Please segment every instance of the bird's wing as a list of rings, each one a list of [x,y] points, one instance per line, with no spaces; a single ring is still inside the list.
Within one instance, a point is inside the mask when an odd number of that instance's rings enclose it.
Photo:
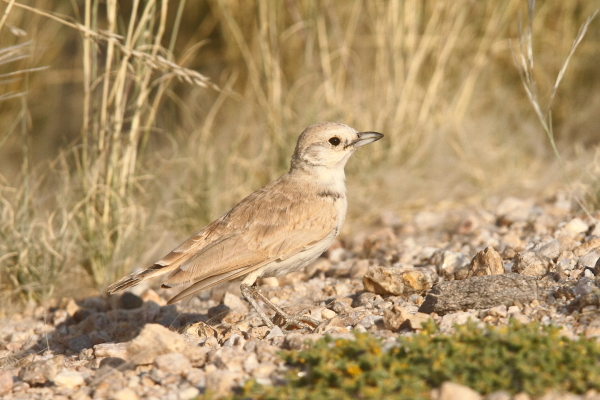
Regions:
[[[206,279],[236,271],[235,276],[226,275],[228,280],[244,275],[275,260],[284,260],[310,247],[328,235],[336,228],[338,214],[334,206],[318,197],[313,197],[289,190],[280,190],[276,187],[269,190],[262,190],[254,193],[252,198],[247,198],[222,218],[222,222],[226,228],[221,234],[221,238],[204,247],[174,270],[163,284],[168,287],[177,286],[192,282],[199,283]]]
[[[133,286],[144,280],[167,273],[171,273],[162,285],[168,287],[177,286],[192,282],[197,282],[189,288],[185,292],[197,287],[192,293],[220,282],[242,276],[274,260],[287,258],[311,246],[325,237],[337,226],[337,212],[333,204],[325,201],[318,196],[308,196],[306,192],[287,184],[284,176],[247,197],[229,212],[195,234],[177,248],[146,270],[129,275],[108,288],[110,293]]]

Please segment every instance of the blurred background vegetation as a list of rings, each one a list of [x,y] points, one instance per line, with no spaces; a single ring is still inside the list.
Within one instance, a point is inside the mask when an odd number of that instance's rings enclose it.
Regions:
[[[298,134],[307,126],[318,121],[339,121],[359,129],[383,132],[386,139],[359,152],[347,167],[350,212],[344,234],[351,235],[358,227],[376,223],[383,209],[401,214],[419,208],[474,204],[509,195],[547,196],[566,184],[555,155],[526,95],[512,55],[527,24],[527,1],[418,0],[320,1],[313,0],[101,1],[0,0],[0,289],[3,305],[55,295],[92,295],[122,274],[151,262],[256,189],[285,172]],[[594,19],[570,63],[552,106],[553,130],[569,176],[590,208],[598,204],[600,117],[600,22]],[[586,0],[547,0],[536,5],[532,34],[535,87],[541,105],[545,104],[579,29],[600,4]]]

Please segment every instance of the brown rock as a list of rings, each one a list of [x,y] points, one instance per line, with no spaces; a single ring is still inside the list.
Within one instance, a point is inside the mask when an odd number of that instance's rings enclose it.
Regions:
[[[409,271],[402,273],[402,278],[405,288],[405,293],[409,289],[412,291],[421,292],[428,291],[437,283],[439,279],[438,275],[434,272],[426,269],[416,269],[418,270]]]
[[[574,254],[579,257],[584,255],[592,251],[600,248],[600,237],[594,237],[574,249],[573,250]]]
[[[422,312],[417,312],[417,313],[408,317],[407,320],[409,327],[413,330],[421,330],[423,329],[422,324],[432,319],[431,318],[428,314],[420,313]]]
[[[184,350],[186,346],[185,340],[178,334],[158,324],[147,324],[142,330],[139,335],[130,342],[127,351],[130,360],[136,365],[147,364],[151,364],[158,355],[174,352],[180,352]]]
[[[489,246],[475,255],[469,266],[467,277],[487,275],[500,275],[505,273],[501,256],[493,247]]]
[[[254,327],[249,330],[248,333],[249,338],[256,339],[262,339],[267,336],[267,335],[270,331],[270,328],[266,326],[262,326],[258,327]]]
[[[367,272],[363,278],[364,289],[370,292],[383,295],[399,295],[404,293],[404,281],[402,277],[402,273],[395,268],[378,266],[372,266],[368,268]]]
[[[406,309],[399,305],[395,304],[392,308],[384,311],[383,320],[384,328],[392,330],[398,330],[403,323],[411,316]]]
[[[549,272],[550,260],[544,257],[539,256],[532,252],[522,252],[524,253],[519,253],[515,259],[513,268],[512,269],[513,272],[523,275],[538,277],[543,276]]]

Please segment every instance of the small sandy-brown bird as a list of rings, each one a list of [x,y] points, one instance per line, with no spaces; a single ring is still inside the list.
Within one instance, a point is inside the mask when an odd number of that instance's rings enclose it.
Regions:
[[[165,274],[169,274],[161,286],[167,288],[192,284],[170,300],[170,304],[191,296],[197,292],[225,281],[241,280],[241,293],[252,305],[267,325],[272,328],[273,324],[257,304],[257,298],[261,300],[285,321],[284,328],[293,325],[304,327],[314,326],[317,322],[307,317],[288,315],[272,303],[252,286],[261,277],[281,276],[300,269],[316,260],[332,243],[343,225],[347,209],[344,166],[356,149],[382,138],[382,134],[374,132],[358,132],[345,124],[325,122],[313,125],[304,130],[299,137],[292,159],[289,172],[248,196],[227,213],[197,232],[182,244],[146,270],[129,275],[110,286],[107,292],[112,293],[134,286],[144,280]]]

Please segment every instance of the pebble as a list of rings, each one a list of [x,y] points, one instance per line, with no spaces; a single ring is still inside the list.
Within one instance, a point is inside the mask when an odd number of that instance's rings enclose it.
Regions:
[[[436,400],[481,400],[482,396],[469,387],[455,383],[446,381],[442,384],[439,390],[439,394]]]
[[[52,379],[55,385],[59,387],[71,388],[75,388],[84,385],[85,383],[83,376],[77,371],[72,371],[64,370],[59,373]]]
[[[487,275],[499,275],[504,273],[505,271],[500,254],[492,247],[490,246],[479,252],[473,258],[469,266],[469,271],[467,277]]]
[[[384,295],[399,295],[404,293],[404,283],[401,272],[397,268],[377,266],[370,266],[363,278],[363,285],[365,290],[374,293]]]
[[[146,324],[138,336],[130,342],[127,348],[127,354],[129,359],[137,365],[146,364],[151,364],[158,355],[174,352],[182,351],[186,348],[186,343],[182,336],[175,332],[173,332],[159,324]]]

